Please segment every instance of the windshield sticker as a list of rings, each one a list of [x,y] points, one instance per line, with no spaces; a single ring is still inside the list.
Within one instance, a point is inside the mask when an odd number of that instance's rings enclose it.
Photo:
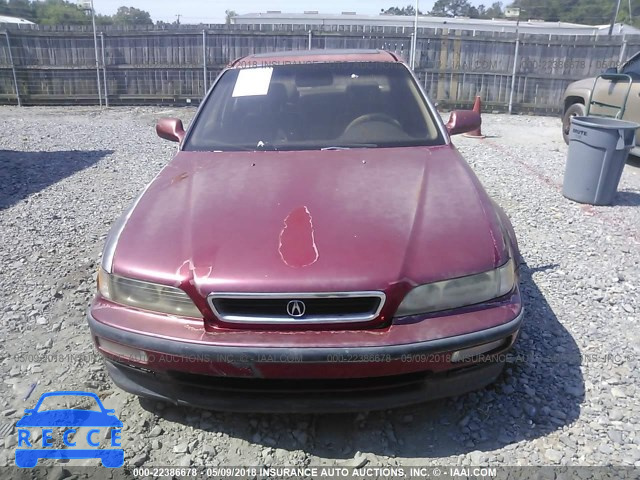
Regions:
[[[273,70],[270,66],[269,68],[256,68],[239,70],[237,80],[231,97],[255,96],[260,95],[267,95]]]

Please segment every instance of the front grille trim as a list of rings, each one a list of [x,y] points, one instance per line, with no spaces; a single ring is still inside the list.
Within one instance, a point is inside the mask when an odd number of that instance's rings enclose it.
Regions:
[[[385,304],[386,296],[384,292],[378,291],[353,291],[349,292],[301,292],[267,293],[227,292],[212,293],[206,298],[215,316],[220,320],[227,323],[248,324],[293,324],[297,325],[314,324],[362,323],[371,321],[378,317]],[[286,315],[280,316],[244,315],[226,314],[216,307],[216,299],[266,300],[292,300],[325,299],[344,299],[346,298],[370,298],[379,300],[376,309],[356,314],[332,315],[306,315],[300,318],[293,318]]]
[[[222,377],[175,371],[167,372],[161,376],[184,387],[210,389],[216,391],[236,393],[272,394],[299,395],[309,394],[322,395],[342,393],[373,393],[380,391],[410,387],[423,383],[437,375],[431,371],[426,371],[374,377],[344,378],[266,378],[244,377]],[[444,373],[440,377],[448,375]],[[463,370],[459,368],[456,372]]]

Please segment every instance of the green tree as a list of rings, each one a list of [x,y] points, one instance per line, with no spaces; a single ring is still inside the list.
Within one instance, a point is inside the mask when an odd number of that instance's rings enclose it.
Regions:
[[[528,19],[539,19],[547,21],[559,21],[593,25],[609,24],[618,0],[514,0],[510,7],[518,7],[522,9],[521,17]],[[617,18],[618,22],[630,20],[629,14],[628,1],[623,1]],[[631,13],[634,18],[636,11],[640,16],[640,0],[631,0]]]
[[[237,16],[237,13],[233,10],[225,10],[225,22],[227,25],[231,24],[231,18]]]
[[[113,25],[114,23],[113,17],[114,16],[97,14],[95,17],[96,23],[96,25]]]
[[[390,15],[411,16],[415,16],[415,7],[411,5],[406,5],[408,6],[400,8],[398,7],[392,7],[385,10],[381,8],[381,15]],[[423,15],[423,12],[419,10],[418,13],[419,15]]]
[[[482,18],[490,19],[493,18],[503,18],[504,14],[503,6],[501,2],[494,2],[491,6],[484,11]]]
[[[22,18],[32,21],[36,21],[36,16],[34,6],[29,0],[2,0],[0,3],[0,15],[4,15]]]
[[[430,12],[430,15],[444,17],[468,16],[476,19],[479,15],[478,9],[470,4],[468,0],[437,0]]]
[[[521,9],[521,19],[536,19],[548,21],[560,21],[561,17],[569,11],[575,8],[576,4],[579,0],[567,0],[565,5],[559,0],[515,0],[509,7],[517,7]],[[596,0],[600,2],[601,0]]]
[[[501,2],[494,2],[491,6],[487,8],[484,4],[479,5],[475,10],[470,9],[470,15],[472,18],[489,19],[502,18],[504,15]],[[477,12],[477,16],[473,16],[476,14]]]
[[[63,24],[80,25],[91,24],[90,12],[82,9],[76,3],[64,0],[44,0],[40,1],[32,0],[0,0],[0,15],[12,16],[26,19],[39,24],[52,25]],[[100,25],[119,24],[124,25],[153,24],[149,12],[134,8],[120,7],[114,16],[102,15],[96,15],[96,23]]]
[[[36,23],[48,25],[58,25],[64,24],[79,25],[91,23],[91,17],[77,5],[63,0],[48,0],[44,2],[33,2],[36,18]]]
[[[617,21],[633,25],[640,28],[640,0],[632,2],[630,11],[627,3],[627,8],[621,7],[621,11],[620,11],[618,16]]]
[[[138,25],[153,25],[153,22],[149,13],[149,12],[132,7],[119,7],[116,13],[113,17],[113,23],[116,25],[123,25],[127,26]]]

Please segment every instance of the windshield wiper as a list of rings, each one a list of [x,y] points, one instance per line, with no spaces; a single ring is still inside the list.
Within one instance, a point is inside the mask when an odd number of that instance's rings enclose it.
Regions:
[[[255,151],[256,149],[254,148],[243,146],[228,144],[218,143],[211,147],[211,151],[217,152],[228,151]]]
[[[373,148],[377,147],[377,144],[369,144],[364,143],[360,144],[352,144],[337,146],[331,146],[320,148],[324,151],[329,150],[347,150],[353,148]]]
[[[271,144],[267,142],[260,141],[255,147],[248,146],[244,145],[237,145],[221,143],[217,143],[210,149],[213,151],[266,151],[276,151],[279,149]]]
[[[319,147],[309,147],[302,145],[294,145],[296,144],[281,146],[278,147],[268,142],[260,141],[255,147],[244,145],[237,145],[221,143],[217,143],[210,147],[210,151],[216,151],[220,152],[227,151],[269,151],[292,150],[299,150],[316,149]],[[322,147],[319,150],[326,151],[335,151],[348,150],[354,148],[374,148],[378,146],[377,144],[357,143],[359,144],[350,144]]]

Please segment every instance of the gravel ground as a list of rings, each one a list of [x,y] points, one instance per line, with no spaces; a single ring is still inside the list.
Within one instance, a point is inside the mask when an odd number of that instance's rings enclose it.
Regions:
[[[567,149],[560,136],[560,120],[552,118],[484,114],[485,141],[456,137],[456,144],[475,169],[488,191],[512,218],[524,259],[522,284],[527,304],[526,324],[503,377],[495,385],[470,395],[392,411],[341,415],[233,415],[145,402],[118,390],[108,380],[99,358],[94,355],[84,314],[94,290],[94,277],[108,227],[159,169],[170,160],[176,146],[155,137],[154,120],[173,111],[150,108],[119,108],[101,112],[91,108],[1,108],[3,135],[0,141],[0,339],[0,432],[6,449],[0,451],[0,465],[12,465],[16,436],[13,424],[41,393],[56,389],[96,391],[124,423],[123,442],[127,465],[388,465],[640,465],[639,334],[640,242],[640,162],[632,159],[625,169],[615,207],[592,207],[571,202],[560,194]],[[188,120],[194,114],[191,108],[172,112]]]

